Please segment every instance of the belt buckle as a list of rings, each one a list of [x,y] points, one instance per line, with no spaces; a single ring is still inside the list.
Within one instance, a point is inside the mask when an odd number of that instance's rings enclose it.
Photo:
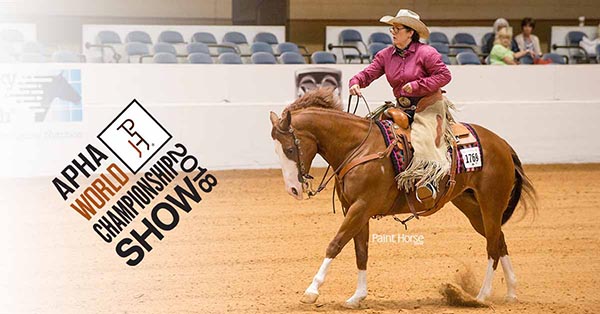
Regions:
[[[409,98],[405,97],[399,97],[397,100],[399,105],[404,108],[409,108],[411,106],[411,102]]]

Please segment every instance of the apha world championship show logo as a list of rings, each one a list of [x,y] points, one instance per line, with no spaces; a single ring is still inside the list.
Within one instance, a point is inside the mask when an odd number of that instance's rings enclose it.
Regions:
[[[199,159],[192,155],[183,144],[177,143],[162,153],[160,152],[172,138],[168,131],[144,108],[134,99],[97,137],[106,147],[108,151],[90,144],[69,163],[52,182],[57,191],[72,210],[86,220],[92,222],[91,228],[106,243],[114,245],[116,254],[126,260],[126,265],[137,266],[153,248],[148,241],[151,236],[161,241],[167,232],[175,228],[184,214],[189,213],[217,184],[217,178],[200,165]],[[110,161],[109,152],[119,159],[120,163]],[[126,228],[135,221],[142,222],[135,228]],[[83,181],[90,182],[92,176],[96,177],[91,183],[83,185]]]

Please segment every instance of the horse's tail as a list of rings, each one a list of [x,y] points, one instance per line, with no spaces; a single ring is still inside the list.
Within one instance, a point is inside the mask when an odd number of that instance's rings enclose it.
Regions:
[[[535,189],[531,181],[524,172],[521,162],[515,151],[511,147],[511,153],[514,165],[515,165],[515,181],[508,205],[503,214],[502,221],[503,226],[511,217],[520,200],[524,196],[523,202],[522,202],[525,213],[526,213],[530,207],[534,212],[534,216],[537,211],[537,203],[536,201],[537,197]]]

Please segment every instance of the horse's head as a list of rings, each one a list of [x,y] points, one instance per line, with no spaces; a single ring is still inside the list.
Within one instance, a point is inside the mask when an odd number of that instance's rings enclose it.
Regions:
[[[308,184],[308,180],[313,179],[309,174],[312,161],[317,153],[317,144],[314,138],[304,131],[297,129],[292,126],[292,113],[285,109],[280,119],[274,112],[270,112],[270,118],[272,125],[271,135],[274,141],[275,146],[275,150],[279,157],[282,169],[286,190],[291,195],[300,201],[303,197],[304,187]]]

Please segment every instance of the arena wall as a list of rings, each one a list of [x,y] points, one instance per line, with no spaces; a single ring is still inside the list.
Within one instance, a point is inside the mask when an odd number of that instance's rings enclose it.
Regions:
[[[5,97],[0,115],[0,135],[5,146],[12,148],[3,153],[0,174],[4,176],[22,176],[55,175],[89,143],[103,147],[96,136],[134,97],[153,114],[173,136],[173,140],[185,143],[191,151],[203,158],[203,164],[212,169],[277,168],[278,163],[270,136],[269,110],[279,113],[296,97],[295,71],[318,66],[311,65],[206,65],[88,64],[32,64],[4,67],[1,73],[5,90],[9,83],[32,74],[49,74],[70,69],[81,69],[82,121],[34,121],[34,109]],[[600,162],[600,141],[596,140],[599,133],[600,101],[598,93],[600,65],[482,67],[478,66],[449,66],[454,79],[446,88],[448,96],[460,110],[456,114],[459,120],[482,125],[499,134],[513,146],[525,163],[571,163]],[[363,91],[372,108],[393,97],[386,81],[382,78]],[[347,83],[350,77],[362,69],[362,65],[335,65],[342,73],[342,100],[347,101]],[[318,161],[315,166],[322,166],[324,162]],[[366,112],[362,106],[359,115]],[[55,108],[51,106],[49,116]]]

